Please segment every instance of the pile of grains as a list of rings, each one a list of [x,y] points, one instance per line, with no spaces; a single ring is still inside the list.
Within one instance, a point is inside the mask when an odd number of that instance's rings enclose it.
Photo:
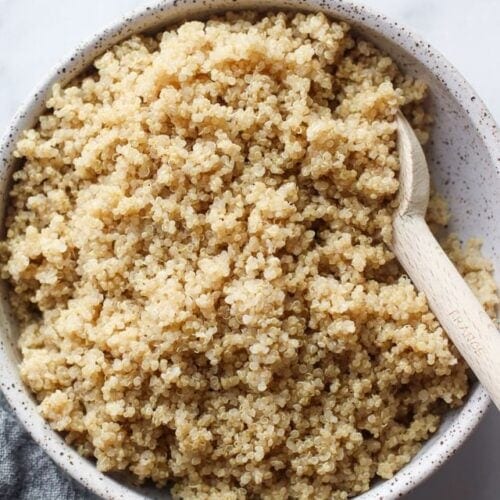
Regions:
[[[394,114],[402,107],[424,142],[429,120],[421,108],[426,86],[400,74],[392,60],[349,32],[349,27],[320,15],[246,13],[179,25],[155,37],[136,36],[110,49],[93,64],[95,68],[64,89],[57,84],[37,127],[26,132],[16,148],[25,165],[15,174],[3,253],[3,275],[13,286],[12,303],[21,324],[22,378],[39,400],[41,413],[80,453],[95,458],[100,471],[128,470],[140,482],[150,479],[159,486],[172,483],[175,498],[344,498],[367,490],[373,477],[389,478],[409,460],[436,429],[445,410],[460,405],[468,390],[467,369],[429,309],[426,301],[400,269],[388,246],[398,181]],[[446,247],[490,314],[498,301],[489,263],[480,256],[480,244],[474,241],[463,251],[455,238]],[[442,200],[432,200],[428,219],[437,225],[447,222]]]

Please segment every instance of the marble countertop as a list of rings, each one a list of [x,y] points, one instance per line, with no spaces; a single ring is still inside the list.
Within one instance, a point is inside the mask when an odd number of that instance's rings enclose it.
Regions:
[[[21,102],[44,75],[45,71],[71,50],[79,41],[86,38],[124,12],[148,2],[138,0],[0,0],[0,134]],[[500,59],[495,51],[500,45],[500,0],[475,0],[472,9],[470,0],[363,0],[363,3],[401,21],[418,32],[444,54],[462,73],[476,89],[496,118],[500,123]],[[474,434],[453,458],[448,461],[438,472],[406,497],[411,500],[435,500],[446,498],[457,500],[496,500],[500,495],[500,415],[491,408]]]

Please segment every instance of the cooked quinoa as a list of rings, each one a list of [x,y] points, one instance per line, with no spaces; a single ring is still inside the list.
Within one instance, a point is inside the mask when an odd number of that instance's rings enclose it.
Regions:
[[[344,498],[366,491],[375,477],[388,478],[406,464],[438,426],[443,411],[461,404],[468,390],[467,368],[389,249],[392,216],[399,182],[394,113],[403,108],[424,143],[429,119],[422,107],[426,85],[401,74],[391,59],[349,31],[349,26],[319,15],[239,13],[203,22],[187,22],[153,37],[137,36],[117,45],[96,60],[93,69],[64,89],[56,84],[38,125],[19,141],[16,154],[25,164],[15,173],[3,251],[3,276],[13,285],[12,304],[21,324],[22,378],[39,400],[41,414],[83,455],[95,458],[100,471],[129,470],[138,482],[172,483],[175,498]],[[481,256],[478,240],[463,249],[454,237],[445,247],[490,314],[498,301],[490,263]],[[428,219],[437,227],[446,223],[447,212],[442,199],[432,199]]]

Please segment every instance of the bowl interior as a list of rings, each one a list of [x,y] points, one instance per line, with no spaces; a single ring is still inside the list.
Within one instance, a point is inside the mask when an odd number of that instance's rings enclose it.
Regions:
[[[332,17],[348,21],[356,30],[391,56],[404,72],[424,80],[429,86],[429,106],[435,121],[426,153],[434,185],[449,203],[452,214],[449,229],[464,239],[474,236],[483,237],[485,253],[499,269],[500,228],[494,216],[500,212],[500,176],[498,170],[498,138],[493,130],[493,122],[474,93],[450,65],[425,43],[394,23],[363,8],[338,0],[324,1],[276,0],[259,3],[261,9],[295,9],[324,12]],[[181,20],[205,16],[216,11],[255,8],[253,0],[232,1],[222,0],[204,1],[192,0],[183,2],[165,2],[145,8],[120,21],[77,49],[73,55],[51,74],[17,116],[0,147],[0,197],[5,201],[11,175],[16,166],[12,160],[12,151],[21,131],[34,125],[54,81],[68,82],[107,48],[135,32],[155,29]],[[0,383],[7,397],[26,427],[58,464],[92,490],[107,498],[130,498],[159,497],[155,489],[127,487],[116,475],[116,480],[97,472],[93,464],[66,446],[61,438],[53,432],[37,413],[35,403],[20,381],[17,366],[20,357],[16,345],[17,331],[7,303],[8,290],[2,285],[0,307]],[[449,413],[438,431],[423,447],[417,456],[391,480],[376,483],[372,489],[359,498],[393,498],[417,484],[448,457],[478,422],[487,405],[487,399],[483,390],[475,384],[464,407]]]

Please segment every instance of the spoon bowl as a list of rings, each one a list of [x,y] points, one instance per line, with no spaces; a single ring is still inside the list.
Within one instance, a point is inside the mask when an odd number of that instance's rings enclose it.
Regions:
[[[500,410],[500,333],[466,283],[440,246],[427,225],[425,215],[429,199],[430,181],[427,163],[421,146],[413,130],[403,114],[399,112],[397,116],[398,130],[398,147],[400,162],[400,176],[399,207],[394,215],[393,224],[394,231],[392,248],[399,261],[418,289],[425,294],[432,310],[448,335],[490,396],[495,404]]]

